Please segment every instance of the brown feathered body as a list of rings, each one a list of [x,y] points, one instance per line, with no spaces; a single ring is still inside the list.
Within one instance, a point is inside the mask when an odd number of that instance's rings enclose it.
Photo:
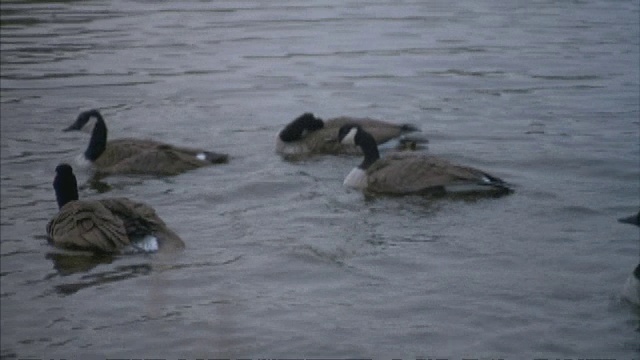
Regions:
[[[285,155],[299,155],[322,154],[337,155],[341,154],[358,155],[362,155],[362,151],[358,146],[341,144],[338,140],[338,133],[340,128],[346,124],[358,124],[369,133],[373,136],[377,144],[383,144],[388,141],[397,138],[407,131],[407,125],[395,124],[380,120],[368,118],[362,118],[343,116],[330,119],[324,121],[324,127],[314,131],[306,133],[302,139],[292,142],[284,142],[277,137],[276,152]],[[413,128],[409,131],[416,131]]]
[[[160,250],[179,249],[184,247],[183,241],[160,219],[152,208],[142,203],[132,201],[126,198],[112,198],[112,199],[73,201],[66,203],[59,212],[47,225],[48,241],[58,247],[72,249],[114,253],[122,252],[129,247],[136,246],[133,242],[149,234],[156,238]]]
[[[175,146],[151,140],[135,139],[119,139],[108,141],[108,131],[104,119],[97,109],[80,112],[75,122],[63,131],[77,131],[89,126],[91,120],[95,118],[88,146],[79,162],[83,164],[90,162],[96,171],[96,175],[127,174],[176,175],[189,170],[218,163],[226,163],[229,155],[191,148]]]
[[[371,192],[395,194],[402,194],[440,191],[448,187],[465,186],[469,184],[488,184],[497,179],[477,169],[454,164],[444,159],[424,154],[409,152],[395,152],[375,161],[366,171],[366,190]]]
[[[211,165],[213,163],[222,163],[227,161],[227,154],[215,154],[192,148],[175,146],[151,140],[129,139],[116,139],[108,142],[104,151],[93,163],[97,175],[128,174],[145,174],[163,176],[173,176],[197,168]],[[197,154],[201,154],[199,159]]]

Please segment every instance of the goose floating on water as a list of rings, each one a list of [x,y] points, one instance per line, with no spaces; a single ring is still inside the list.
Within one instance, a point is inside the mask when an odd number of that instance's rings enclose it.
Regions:
[[[98,110],[93,109],[80,113],[75,122],[63,131],[81,130],[92,118],[96,119],[88,146],[81,158],[90,162],[95,167],[96,175],[105,176],[116,174],[145,174],[163,176],[173,176],[197,168],[220,163],[227,163],[228,155],[198,149],[175,146],[151,140],[131,139],[118,139],[107,142],[107,129],[104,119]]]
[[[124,198],[115,198],[96,200],[79,200],[76,178],[70,165],[66,164],[61,164],[56,167],[56,174],[53,184],[55,190],[59,211],[50,221],[47,225],[48,242],[60,248],[109,253],[130,253],[153,252],[160,250],[174,250],[184,248],[184,243],[157,215],[153,209],[147,205]]]
[[[513,192],[503,180],[479,170],[469,167],[457,165],[437,157],[415,152],[394,152],[384,158],[380,157],[376,142],[372,135],[357,124],[347,124],[340,128],[338,138],[340,143],[359,146],[364,154],[364,159],[360,165],[352,170],[344,180],[344,185],[368,192],[394,194],[398,195],[407,194],[440,194],[444,192],[473,192],[490,190],[495,194],[505,194]]]
[[[322,120],[311,113],[304,113],[287,125],[280,131],[276,140],[276,152],[282,155],[345,154],[363,154],[356,146],[342,144],[336,140],[340,126],[351,123],[358,124],[368,131],[379,145],[393,139],[401,137],[408,133],[420,131],[416,126],[409,124],[395,124],[369,118],[359,118],[343,116],[326,120]],[[425,138],[417,140],[421,142],[426,142]]]
[[[640,262],[636,267],[631,275],[627,279],[623,287],[622,294],[622,298],[623,298],[633,304],[640,307]],[[624,223],[635,225],[640,227],[640,211],[635,215],[618,219],[619,222]]]

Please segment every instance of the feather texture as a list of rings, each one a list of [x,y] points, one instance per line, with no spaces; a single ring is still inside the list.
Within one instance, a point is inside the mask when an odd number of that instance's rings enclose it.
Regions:
[[[398,194],[426,192],[433,190],[439,191],[458,186],[472,185],[502,187],[504,182],[491,180],[496,178],[474,168],[457,165],[438,157],[410,152],[393,153],[376,161],[367,170],[368,183],[367,190],[375,192]]]
[[[154,210],[147,205],[124,198],[116,198],[96,200],[79,200],[78,196],[76,179],[72,169],[68,164],[60,164],[56,169],[56,176],[53,183],[59,208],[59,212],[49,221],[46,228],[48,241],[58,247],[112,253],[129,252],[133,249],[156,249],[147,241],[152,238],[156,240],[158,247],[165,249],[179,249],[184,247],[182,240],[159,218]]]
[[[368,192],[394,194],[429,193],[440,193],[462,188],[466,191],[471,191],[483,189],[507,193],[511,192],[506,183],[500,179],[475,168],[458,165],[441,158],[416,152],[394,152],[381,159],[375,139],[368,132],[358,125],[354,124],[346,124],[340,128],[337,140],[341,143],[350,144],[360,147],[364,154],[364,159],[360,165],[349,174],[345,180],[345,185],[357,188]],[[360,174],[355,182],[353,174]]]
[[[146,174],[164,176],[173,176],[193,169],[227,161],[227,155],[218,155],[197,149],[178,147],[150,140],[124,139],[118,139],[109,142],[103,154],[93,162],[97,175],[128,174]],[[204,158],[197,156],[200,154],[205,154]]]
[[[53,217],[47,225],[47,231],[49,242],[58,247],[103,252],[116,253],[142,239],[149,233],[157,238],[160,246],[165,249],[179,249],[184,247],[182,240],[160,219],[152,208],[142,203],[132,201],[126,198],[113,198],[111,199],[72,201],[64,205],[57,215]]]
[[[338,131],[343,125],[354,123],[358,124],[369,132],[379,145],[396,138],[406,133],[419,131],[415,126],[408,124],[396,124],[376,119],[351,117],[345,116],[324,120],[315,117],[307,112],[288,125],[279,134],[276,144],[276,152],[283,155],[332,154],[330,155],[347,154],[357,155],[363,153],[357,146],[341,144],[338,140]]]

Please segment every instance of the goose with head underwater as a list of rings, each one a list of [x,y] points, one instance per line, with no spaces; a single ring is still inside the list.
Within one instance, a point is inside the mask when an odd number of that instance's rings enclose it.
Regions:
[[[496,195],[508,194],[512,191],[504,181],[483,171],[470,167],[458,165],[437,157],[415,152],[394,152],[381,159],[375,140],[368,132],[358,125],[354,124],[347,124],[340,128],[338,138],[341,143],[359,146],[364,154],[364,160],[348,174],[344,181],[344,185],[368,192],[400,195],[409,194],[432,194],[478,192],[489,192]]]
[[[627,279],[623,287],[622,292],[622,298],[634,305],[640,307],[640,262],[635,268],[631,275]],[[635,215],[618,219],[619,222],[624,223],[635,225],[640,227],[640,211]]]
[[[276,153],[286,156],[324,154],[336,155],[341,154],[362,154],[361,150],[355,146],[338,142],[337,137],[340,127],[346,124],[358,124],[372,135],[378,145],[383,144],[393,139],[399,139],[409,133],[421,131],[412,124],[395,124],[385,121],[368,118],[359,118],[345,116],[324,120],[315,116],[311,113],[304,113],[284,127],[278,134],[276,141]],[[417,137],[411,141],[424,143],[428,140]]]
[[[47,224],[47,237],[49,242],[56,247],[75,250],[83,250],[102,253],[114,253],[118,254],[133,253],[143,253],[183,249],[184,244],[177,234],[167,227],[163,220],[159,218],[154,209],[145,204],[133,201],[126,198],[113,198],[97,200],[79,200],[76,178],[70,165],[66,164],[61,164],[56,167],[56,174],[53,184],[59,209],[58,213]]]
[[[80,163],[90,162],[94,166],[97,176],[106,176],[114,174],[144,174],[162,176],[173,176],[197,168],[215,164],[228,162],[228,155],[192,148],[175,146],[151,140],[133,139],[119,139],[107,141],[107,129],[104,119],[98,110],[93,109],[80,113],[75,122],[63,131],[71,131],[83,129],[91,119],[95,120],[88,147],[81,156]]]

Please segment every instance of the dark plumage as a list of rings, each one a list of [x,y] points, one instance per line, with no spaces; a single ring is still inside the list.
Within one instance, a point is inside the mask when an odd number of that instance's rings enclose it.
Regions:
[[[637,214],[622,218],[618,219],[619,222],[624,223],[640,226],[640,210]]]
[[[511,192],[507,184],[500,179],[475,168],[457,165],[437,157],[414,152],[395,152],[381,159],[375,139],[359,125],[347,124],[340,128],[338,138],[341,143],[352,144],[360,147],[364,154],[364,159],[360,165],[352,170],[350,174],[345,178],[344,185],[375,193],[399,194],[457,192],[490,190],[500,193],[507,193]]]
[[[56,166],[56,176],[53,183],[59,208],[59,212],[50,221],[47,225],[48,241],[55,246],[63,248],[113,253],[146,252],[162,249],[180,249],[184,247],[183,241],[158,217],[153,209],[147,205],[124,198],[118,198],[95,200],[79,200],[76,179],[72,169],[67,163]]]
[[[350,123],[358,124],[368,131],[374,138],[377,144],[382,144],[390,140],[411,132],[420,130],[411,124],[396,124],[368,118],[355,118],[346,116],[323,120],[310,113],[304,113],[287,125],[280,131],[276,140],[276,152],[282,155],[345,154],[361,154],[361,150],[355,146],[342,144],[337,141],[338,132],[341,126]],[[426,142],[424,138],[417,141]]]
[[[221,163],[226,163],[228,159],[228,154],[221,154],[193,148],[175,146],[151,140],[131,139],[118,139],[107,142],[107,128],[101,113],[95,109],[81,113],[73,124],[63,131],[81,130],[93,116],[96,120],[88,146],[84,153],[84,158],[93,164],[97,175],[104,176],[115,174],[144,174],[164,176],[176,175],[196,168]]]
[[[626,300],[632,304],[640,307],[640,262],[635,268],[631,275],[627,279],[623,287],[622,294],[622,298]],[[618,219],[619,222],[639,226],[640,228],[640,210],[637,214],[630,216]]]

